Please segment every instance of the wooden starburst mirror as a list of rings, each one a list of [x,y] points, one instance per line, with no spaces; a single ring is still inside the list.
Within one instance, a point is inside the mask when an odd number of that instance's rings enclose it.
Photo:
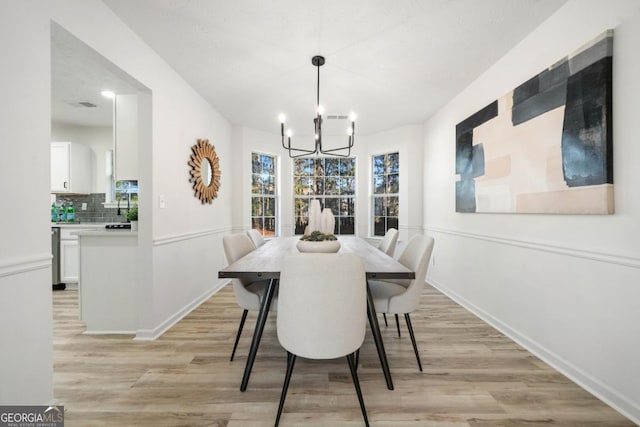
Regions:
[[[220,179],[221,173],[219,165],[219,160],[214,147],[209,143],[208,139],[198,139],[196,144],[191,147],[192,154],[188,163],[191,167],[190,174],[191,175],[190,182],[192,182],[195,195],[203,204],[212,202],[217,196],[218,191],[220,187]]]

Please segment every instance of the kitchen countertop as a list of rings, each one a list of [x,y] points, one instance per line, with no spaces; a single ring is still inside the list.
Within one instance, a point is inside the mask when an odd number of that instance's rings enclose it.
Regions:
[[[89,222],[81,223],[77,222],[73,223],[61,222],[51,222],[51,227],[68,228],[104,228],[106,224],[110,224],[111,223],[93,222]]]
[[[137,237],[138,233],[137,231],[131,231],[130,229],[118,230],[108,230],[103,228],[99,230],[82,230],[72,233],[72,234],[80,236],[105,237]]]

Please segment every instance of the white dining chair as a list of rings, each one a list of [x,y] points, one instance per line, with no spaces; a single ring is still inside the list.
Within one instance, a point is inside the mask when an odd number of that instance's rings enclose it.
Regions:
[[[390,256],[393,257],[397,243],[398,238],[399,234],[397,229],[391,228],[387,230],[385,235],[378,245],[378,249]]]
[[[263,237],[258,230],[254,229],[252,229],[247,231],[247,235],[251,240],[256,248],[260,247],[261,246],[266,243]]]
[[[361,347],[365,335],[366,317],[366,279],[364,262],[358,255],[351,253],[302,253],[291,255],[284,259],[280,276],[278,305],[277,328],[278,340],[287,352],[287,368],[275,424],[278,426],[294,366],[297,356],[312,359],[332,359],[346,356],[365,424],[369,425],[357,373],[354,353]]]
[[[246,318],[249,310],[254,311],[259,311],[261,302],[264,297],[268,283],[267,279],[255,282],[249,282],[245,280],[234,278],[232,284],[236,300],[238,304],[243,310],[243,312],[230,359],[230,361],[233,361]],[[228,263],[231,264],[255,249],[254,243],[245,233],[228,235],[223,237],[223,244],[226,258]]]
[[[384,313],[394,314],[399,336],[400,330],[398,315],[403,313],[406,322],[420,371],[422,371],[422,366],[409,314],[418,308],[421,294],[424,287],[426,275],[434,245],[434,238],[423,235],[415,235],[410,239],[398,260],[401,264],[415,272],[415,278],[407,282],[387,280],[383,281],[368,280],[369,287],[376,311]]]

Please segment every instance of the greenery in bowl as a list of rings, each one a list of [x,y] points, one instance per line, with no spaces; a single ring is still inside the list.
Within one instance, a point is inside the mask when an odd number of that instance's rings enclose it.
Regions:
[[[302,241],[311,241],[315,242],[328,241],[333,241],[338,240],[336,236],[332,234],[325,234],[319,231],[314,231],[310,234],[308,235],[304,235],[299,239]]]
[[[126,214],[126,216],[127,220],[132,221],[137,221],[138,219],[138,206],[139,205],[135,204],[129,208]]]

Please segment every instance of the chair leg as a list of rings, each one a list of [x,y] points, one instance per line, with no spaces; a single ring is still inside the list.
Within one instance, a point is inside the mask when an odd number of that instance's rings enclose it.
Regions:
[[[355,362],[356,370],[357,370],[359,363],[359,357],[360,349],[357,349],[355,355]]]
[[[388,322],[387,320],[386,313],[383,313],[384,323],[385,321],[385,326],[388,326]]]
[[[399,322],[399,318],[397,313],[393,316],[395,316],[396,325],[397,327],[398,337],[401,337]]]
[[[281,396],[275,423],[275,427],[278,426],[284,404],[290,381],[296,358],[296,355],[289,352],[287,352],[287,368]]]
[[[239,341],[248,312],[248,310],[244,309],[243,313],[237,333],[235,341],[230,359],[230,361],[233,361],[234,357]]]
[[[364,421],[366,426],[369,427],[369,424],[365,406],[357,374],[356,366],[353,353],[346,356],[348,361],[352,377],[356,391],[360,406],[363,415]]]
[[[405,313],[404,315],[405,319],[410,335],[412,343],[420,371],[422,372],[423,371],[421,362],[416,342],[411,322],[409,313]]]

